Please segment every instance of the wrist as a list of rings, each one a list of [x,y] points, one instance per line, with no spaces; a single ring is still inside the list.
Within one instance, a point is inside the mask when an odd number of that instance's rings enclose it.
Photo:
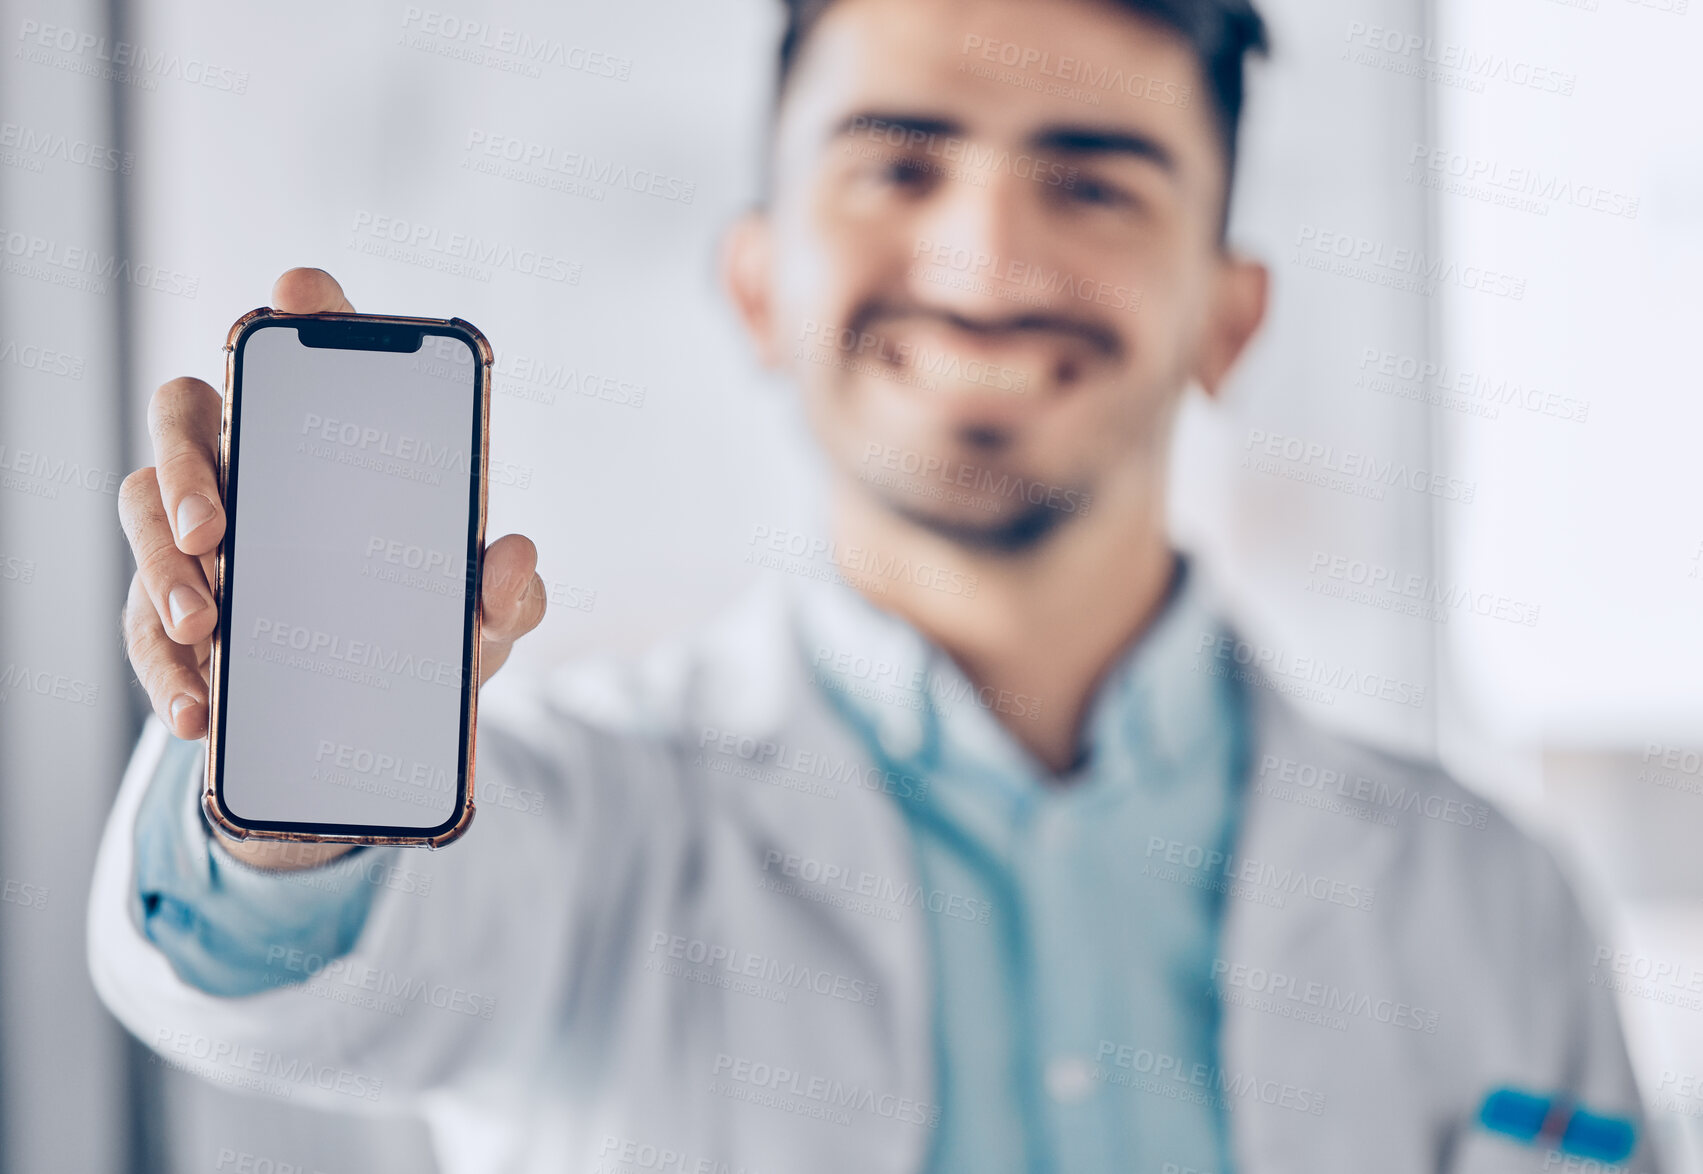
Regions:
[[[222,849],[233,858],[246,865],[267,871],[290,871],[314,868],[348,853],[358,845],[331,843],[237,840],[226,835],[222,830],[215,828],[214,833]]]

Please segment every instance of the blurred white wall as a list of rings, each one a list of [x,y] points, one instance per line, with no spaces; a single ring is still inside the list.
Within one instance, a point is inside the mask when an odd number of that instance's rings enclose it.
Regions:
[[[1438,43],[1508,63],[1500,72],[1482,70],[1481,89],[1438,85],[1440,163],[1424,170],[1445,182],[1436,199],[1442,247],[1448,255],[1525,278],[1523,299],[1486,297],[1453,285],[1443,295],[1442,359],[1453,373],[1521,388],[1491,420],[1456,410],[1439,412],[1450,447],[1483,484],[1484,504],[1447,531],[1451,572],[1543,607],[1538,625],[1489,624],[1449,629],[1449,645],[1471,706],[1499,736],[1559,746],[1641,748],[1646,740],[1703,737],[1703,679],[1692,667],[1703,640],[1703,463],[1696,458],[1703,411],[1696,357],[1703,298],[1696,276],[1703,259],[1703,116],[1695,70],[1703,48],[1703,13],[1679,0],[1596,0],[1578,6],[1546,0],[1512,0],[1502,4],[1447,3]]]
[[[115,514],[116,488],[126,469],[116,388],[124,376],[119,329],[135,283],[112,262],[122,247],[117,201],[121,161],[112,90],[76,67],[76,56],[34,43],[31,24],[49,21],[79,41],[108,33],[105,5],[76,0],[51,7],[2,0],[5,64],[0,66],[0,1170],[124,1170],[132,1147],[128,1075],[136,1054],[96,999],[84,960],[84,915],[96,841],[134,730],[115,622],[123,584],[129,580]]]
[[[1425,88],[1342,59],[1343,33],[1358,21],[1422,27],[1426,5],[1413,0],[1281,0],[1260,5],[1271,26],[1274,53],[1250,80],[1231,243],[1267,262],[1273,299],[1267,323],[1219,405],[1194,401],[1181,423],[1175,460],[1177,531],[1219,568],[1243,627],[1298,688],[1291,697],[1319,722],[1420,755],[1434,751],[1436,626],[1331,595],[1333,567],[1366,564],[1430,576],[1434,520],[1473,507],[1390,482],[1390,470],[1437,470],[1424,406],[1371,392],[1357,383],[1364,350],[1426,355],[1434,300],[1317,266],[1331,258],[1318,244],[1343,235],[1424,248],[1428,226],[1425,193],[1401,183],[1396,164],[1410,139],[1425,132],[1430,98]]]
[[[1525,279],[1523,298],[1489,297],[1455,283],[1440,298],[1439,359],[1451,383],[1472,389],[1435,413],[1447,451],[1484,486],[1482,507],[1442,530],[1445,578],[1542,608],[1535,625],[1482,621],[1448,628],[1445,741],[1470,760],[1507,745],[1543,748],[1536,799],[1546,823],[1601,899],[1598,978],[1616,986],[1644,1088],[1676,1158],[1703,1169],[1703,1101],[1693,1095],[1703,1063],[1703,815],[1697,746],[1703,745],[1703,527],[1702,396],[1695,358],[1703,298],[1695,277],[1703,260],[1703,111],[1696,76],[1703,45],[1703,14],[1685,0],[1528,0],[1490,5],[1451,0],[1440,5],[1434,69],[1438,132],[1409,168],[1432,180],[1440,249],[1448,256]],[[1463,408],[1495,401],[1494,416]]]

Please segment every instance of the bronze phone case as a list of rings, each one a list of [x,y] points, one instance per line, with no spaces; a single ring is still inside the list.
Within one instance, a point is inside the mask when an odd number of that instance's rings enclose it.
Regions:
[[[225,568],[235,536],[236,515],[227,511],[230,522],[216,555],[214,593],[220,607],[219,623],[212,636],[209,667],[210,701],[202,808],[208,820],[231,839],[363,845],[401,844],[438,848],[462,836],[473,820],[476,714],[479,677],[482,573],[486,526],[489,414],[493,353],[487,338],[474,325],[458,318],[448,320],[357,314],[285,314],[264,306],[242,316],[232,325],[225,344],[226,370],[219,450],[220,492],[229,507],[228,486],[239,349],[246,336],[263,324],[300,320],[417,327],[464,338],[474,349],[479,417],[477,503],[473,512],[471,549],[478,555],[468,597],[470,650],[464,658],[465,682],[461,720],[464,751],[457,797],[460,814],[451,825],[433,834],[366,831],[307,831],[255,826],[240,821],[226,809],[220,789],[221,737],[224,721],[225,651],[230,602]]]

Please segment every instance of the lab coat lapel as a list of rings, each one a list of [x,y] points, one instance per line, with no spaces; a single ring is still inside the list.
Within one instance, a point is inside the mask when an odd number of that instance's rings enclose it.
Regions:
[[[742,932],[779,957],[858,959],[865,976],[879,985],[878,1001],[855,1034],[810,1013],[809,998],[766,1007],[751,999],[728,1001],[730,1036],[762,1033],[758,1019],[787,1026],[767,1031],[778,1052],[799,1055],[804,1072],[819,1068],[831,1079],[928,1104],[934,1100],[932,988],[924,912],[912,905],[896,921],[844,911],[836,905],[763,890],[761,881],[781,879],[775,855],[806,857],[914,887],[918,879],[908,831],[893,799],[869,773],[870,756],[827,703],[811,676],[813,641],[879,641],[883,633],[854,622],[836,636],[802,623],[802,601],[759,602],[707,635],[713,646],[698,662],[712,668],[688,690],[688,729],[717,732],[704,749],[714,750],[722,733],[731,732],[752,749],[753,773],[704,771],[705,786],[717,787],[740,832],[732,866],[750,873],[741,882],[764,911]],[[857,1113],[834,1168],[906,1171],[924,1168],[931,1131],[910,1122],[871,1118]],[[733,1123],[728,1152],[760,1153],[768,1149],[776,1113],[741,1114],[751,1129]],[[824,889],[821,896],[853,896]]]
[[[1249,687],[1250,749],[1234,868],[1253,879],[1263,901],[1227,896],[1218,967],[1221,1000],[1220,1061],[1232,1089],[1227,1116],[1235,1169],[1244,1172],[1381,1170],[1382,1174],[1435,1171],[1436,1123],[1415,1100],[1423,1098],[1428,1085],[1400,1028],[1362,1016],[1331,1016],[1327,1023],[1310,1017],[1319,1008],[1305,996],[1316,990],[1394,998],[1404,988],[1402,976],[1389,974],[1391,915],[1402,908],[1403,895],[1388,890],[1401,839],[1394,828],[1280,797],[1269,786],[1274,760],[1327,768],[1344,757],[1335,741],[1317,734],[1264,679]],[[1257,978],[1239,989],[1226,986],[1228,972],[1239,965]],[[1311,890],[1289,888],[1284,878],[1305,874]],[[1269,994],[1276,975],[1288,984],[1281,995]],[[1282,907],[1267,903],[1274,891],[1284,891]],[[1368,889],[1373,894],[1369,908],[1360,906]],[[1410,907],[1400,917],[1423,916]]]

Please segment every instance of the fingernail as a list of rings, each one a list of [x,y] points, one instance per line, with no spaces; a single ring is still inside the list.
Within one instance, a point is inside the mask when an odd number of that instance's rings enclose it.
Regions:
[[[196,704],[196,700],[193,696],[186,694],[180,694],[172,700],[170,707],[170,715],[174,724],[185,709]]]
[[[213,504],[206,496],[198,493],[186,496],[179,504],[176,515],[177,529],[177,538],[181,540],[214,517],[215,511]]]
[[[179,585],[171,590],[168,596],[168,603],[173,625],[181,625],[185,619],[197,613],[206,606],[206,602],[200,594],[187,586]]]

